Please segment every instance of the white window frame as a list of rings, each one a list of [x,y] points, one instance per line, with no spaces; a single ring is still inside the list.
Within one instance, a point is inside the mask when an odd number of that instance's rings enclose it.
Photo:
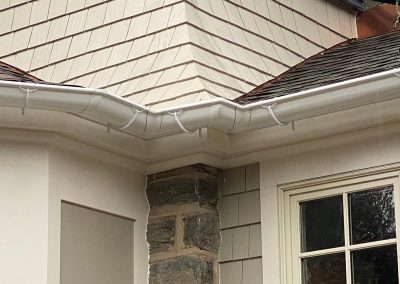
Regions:
[[[280,240],[281,258],[281,268],[283,283],[288,284],[297,284],[301,283],[301,258],[306,257],[321,255],[337,252],[344,252],[346,259],[346,274],[347,284],[352,284],[351,273],[351,251],[363,248],[376,247],[392,244],[397,244],[398,262],[400,264],[400,164],[393,164],[335,175],[280,185],[278,187],[279,191],[280,231],[281,236]],[[344,247],[322,250],[315,252],[300,253],[300,229],[299,225],[300,221],[300,207],[299,202],[342,194],[347,197],[347,193],[366,190],[390,184],[393,184],[394,192],[395,213],[396,223],[396,238],[392,239],[354,245],[350,245],[349,235],[348,205],[347,198],[344,198],[343,207],[345,219],[345,243]]]

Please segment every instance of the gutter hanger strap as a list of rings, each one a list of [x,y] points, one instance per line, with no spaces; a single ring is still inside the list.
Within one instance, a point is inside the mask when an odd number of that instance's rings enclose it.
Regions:
[[[25,114],[25,110],[27,107],[29,103],[29,99],[30,93],[35,91],[39,89],[35,88],[37,89],[22,88],[20,85],[19,88],[20,89],[25,92],[26,92],[26,94],[25,98],[24,103],[21,108],[22,112],[22,116],[23,115]]]
[[[174,112],[167,112],[172,115],[173,115],[178,125],[181,129],[183,131],[186,133],[195,133],[197,130],[198,129],[194,130],[190,130],[183,126],[183,125],[178,116],[182,111],[181,109],[180,111]]]
[[[268,109],[269,112],[271,116],[277,124],[281,126],[285,126],[289,124],[289,122],[283,122],[277,118],[272,108],[277,104],[272,104],[274,105],[263,106],[261,107]],[[293,131],[295,131],[295,126],[294,121],[291,122],[292,130]]]
[[[276,105],[275,103],[274,105],[262,106],[264,108],[268,109],[269,112],[271,116],[275,121],[278,125],[283,126],[289,125],[288,124],[288,122],[283,122],[278,119],[274,113],[272,109],[272,107]]]
[[[131,117],[128,121],[128,122],[121,126],[113,125],[112,123],[108,123],[107,126],[107,132],[110,132],[110,128],[113,128],[119,130],[123,130],[129,127],[136,119],[139,113],[143,112],[143,110],[139,110],[135,108],[132,108],[133,112],[134,111]]]

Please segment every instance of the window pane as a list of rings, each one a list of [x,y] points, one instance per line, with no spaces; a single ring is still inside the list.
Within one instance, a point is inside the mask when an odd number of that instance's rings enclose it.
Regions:
[[[394,284],[398,283],[397,253],[395,244],[390,246],[368,249],[353,252],[352,255],[353,277],[353,284],[363,284],[367,283],[380,284]]]
[[[308,258],[302,260],[303,284],[342,284],[346,283],[345,260],[345,256],[344,252],[339,254],[327,255],[315,257]]]
[[[305,252],[330,248],[339,247],[344,245],[343,204],[343,199],[341,195],[332,197],[309,201],[300,203],[302,236],[302,252]]]
[[[349,194],[349,202],[351,234],[351,240],[352,244],[376,241],[386,239],[395,238],[395,219],[393,193],[393,185],[382,187],[375,189]]]

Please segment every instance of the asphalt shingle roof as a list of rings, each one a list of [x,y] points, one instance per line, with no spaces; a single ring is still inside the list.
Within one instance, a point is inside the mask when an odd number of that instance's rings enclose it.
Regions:
[[[0,62],[0,80],[11,81],[22,82],[26,82],[43,83],[43,81],[33,76],[22,70],[2,62]]]
[[[400,68],[400,31],[394,31],[385,34],[360,40],[355,39],[351,39],[319,53],[307,59],[283,73],[279,76],[259,86],[247,94],[236,99],[235,101],[241,103],[245,104],[253,102],[291,94],[323,86],[369,75],[389,70],[396,68]]]

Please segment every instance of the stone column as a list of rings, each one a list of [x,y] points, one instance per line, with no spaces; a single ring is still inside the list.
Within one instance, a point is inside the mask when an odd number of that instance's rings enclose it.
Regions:
[[[148,176],[147,195],[150,206],[149,221],[147,228],[147,236],[150,253],[150,267],[149,284],[175,284],[179,283],[196,284],[218,284],[218,254],[220,246],[220,221],[217,209],[218,193],[217,169],[200,164],[189,166]]]

